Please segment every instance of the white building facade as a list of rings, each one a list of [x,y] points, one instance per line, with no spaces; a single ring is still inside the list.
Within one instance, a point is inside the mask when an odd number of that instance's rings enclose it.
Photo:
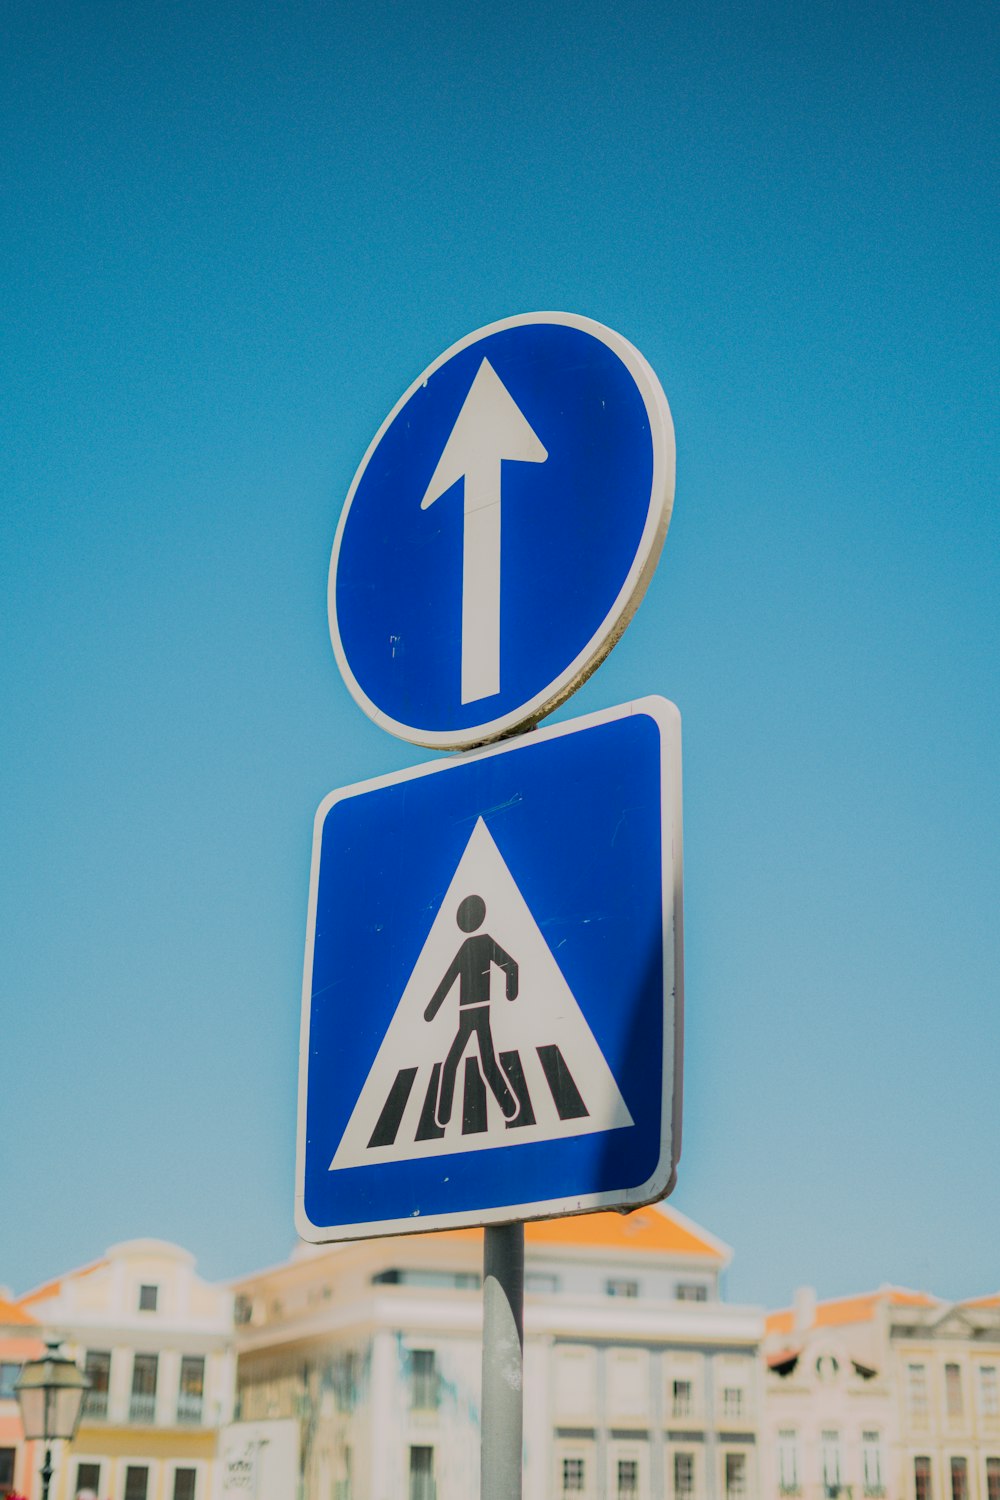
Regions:
[[[762,1473],[767,1500],[886,1500],[898,1448],[898,1423],[891,1371],[881,1352],[874,1299],[846,1299],[817,1308],[814,1295],[804,1288],[793,1312],[770,1319],[766,1347],[765,1400],[762,1427]]]
[[[757,1500],[763,1314],[722,1302],[719,1276],[730,1256],[726,1247],[667,1208],[623,1216],[602,1213],[526,1226],[524,1500]],[[471,1500],[479,1491],[479,1409],[482,1325],[481,1234],[467,1231],[298,1250],[290,1262],[237,1283],[239,1413],[245,1422],[298,1416],[301,1440],[300,1493],[304,1500]]]

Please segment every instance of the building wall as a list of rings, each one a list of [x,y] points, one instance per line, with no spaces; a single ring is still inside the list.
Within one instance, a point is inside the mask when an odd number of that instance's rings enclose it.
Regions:
[[[766,1500],[831,1500],[831,1489],[846,1500],[883,1500],[889,1492],[898,1444],[894,1395],[886,1369],[868,1374],[870,1366],[856,1364],[850,1342],[819,1331],[805,1340],[793,1369],[784,1374],[770,1369],[766,1376],[765,1416],[762,1433],[762,1453]]]
[[[878,1293],[796,1310],[809,1316],[776,1315],[784,1322],[764,1340],[771,1367],[767,1373],[763,1441],[764,1500],[836,1500],[876,1500],[1000,1500],[1000,1306],[997,1298],[978,1303],[948,1305],[925,1294],[887,1288]],[[835,1460],[839,1460],[839,1483],[831,1483]]]
[[[36,1444],[25,1442],[17,1401],[13,1394],[13,1386],[21,1367],[26,1361],[38,1358],[44,1351],[44,1346],[37,1332],[23,1325],[23,1315],[19,1315],[18,1324],[5,1327],[3,1307],[0,1305],[0,1495],[9,1487],[24,1494],[31,1494],[36,1472],[42,1461]]]
[[[962,1311],[954,1311],[927,1327],[930,1320],[895,1322],[891,1331],[892,1360],[901,1438],[897,1470],[898,1500],[918,1500],[917,1459],[925,1459],[929,1486],[919,1500],[1000,1500],[1000,1316],[966,1322]]]
[[[36,1318],[63,1340],[65,1352],[89,1372],[94,1385],[86,1398],[79,1432],[72,1446],[57,1445],[53,1500],[70,1500],[83,1485],[95,1489],[100,1500],[218,1500],[218,1431],[233,1417],[235,1366],[231,1291],[205,1282],[195,1273],[193,1257],[179,1247],[155,1240],[139,1240],[112,1247],[99,1262],[66,1276],[25,1299]]]
[[[238,1285],[239,1410],[242,1421],[299,1416],[303,1500],[473,1500],[479,1489],[482,1294],[479,1285],[482,1249],[477,1237],[429,1236],[311,1250]],[[526,1256],[524,1391],[524,1495],[532,1500],[647,1500],[673,1494],[674,1453],[692,1456],[692,1484],[676,1500],[757,1500],[762,1314],[718,1301],[719,1252],[675,1257],[581,1244],[533,1249],[529,1240]]]

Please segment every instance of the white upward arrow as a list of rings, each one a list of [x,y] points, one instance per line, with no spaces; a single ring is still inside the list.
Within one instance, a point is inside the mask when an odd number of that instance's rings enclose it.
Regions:
[[[549,455],[487,359],[482,360],[420,504],[425,510],[464,475],[461,677],[461,703],[473,702],[500,692],[500,611],[501,461],[544,462]]]

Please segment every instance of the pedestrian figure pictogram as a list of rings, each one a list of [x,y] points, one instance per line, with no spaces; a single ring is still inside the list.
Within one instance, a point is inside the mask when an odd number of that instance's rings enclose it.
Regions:
[[[632,1125],[632,1116],[584,1016],[482,817],[477,821],[432,924],[330,1166],[336,1169],[586,1134]]]
[[[456,915],[457,926],[468,934],[434,993],[424,1013],[425,1022],[432,1021],[457,980],[459,984],[459,1021],[457,1033],[445,1059],[440,1079],[436,1118],[439,1125],[446,1126],[450,1122],[457,1070],[471,1037],[475,1034],[483,1075],[509,1122],[517,1112],[517,1102],[496,1059],[490,1023],[490,970],[495,963],[506,974],[506,1000],[514,1002],[518,993],[518,964],[489,934],[479,932],[486,915],[486,906],[481,896],[473,893],[462,900]]]

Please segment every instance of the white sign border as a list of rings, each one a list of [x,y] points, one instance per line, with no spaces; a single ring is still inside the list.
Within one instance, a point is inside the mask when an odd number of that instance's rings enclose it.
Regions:
[[[477,329],[448,348],[413,382],[383,422],[369,446],[353,480],[337,526],[328,576],[328,610],[330,635],[337,664],[351,694],[363,711],[381,728],[408,742],[436,749],[465,749],[485,744],[537,723],[576,691],[617,643],[638,608],[659,560],[671,516],[675,484],[675,443],[673,423],[667,400],[655,372],[638,349],[616,331],[582,315],[560,312],[537,312],[512,316]],[[580,329],[604,343],[627,366],[643,401],[649,422],[653,453],[651,492],[645,523],[633,561],[614,603],[588,643],[559,675],[530,699],[499,717],[462,729],[435,731],[402,723],[388,715],[369,698],[353,674],[341,639],[336,606],[336,581],[342,538],[355,495],[369,462],[391,424],[416,391],[443,365],[465,348],[499,331],[531,324],[559,324]]]
[[[632,702],[553,725],[517,739],[452,758],[434,761],[334,790],[321,803],[315,816],[302,997],[296,1160],[295,1227],[301,1239],[316,1244],[525,1221],[613,1209],[628,1212],[668,1196],[675,1184],[681,1144],[683,1022],[683,881],[680,713],[673,703],[655,694]],[[662,1072],[664,1091],[659,1159],[651,1176],[636,1187],[487,1208],[332,1226],[314,1225],[305,1210],[306,1116],[313,967],[322,833],[326,814],[340,801],[408,780],[444,772],[473,761],[636,715],[646,715],[656,722],[660,735],[660,760],[664,1022]]]

